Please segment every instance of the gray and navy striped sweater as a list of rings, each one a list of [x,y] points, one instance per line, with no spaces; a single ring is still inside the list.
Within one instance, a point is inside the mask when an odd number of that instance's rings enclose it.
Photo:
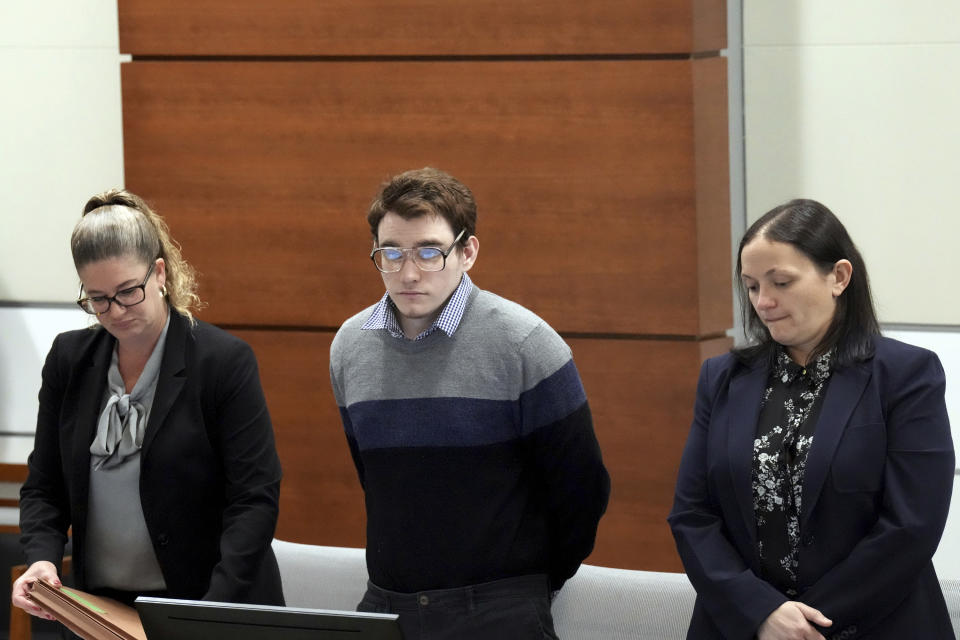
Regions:
[[[520,306],[474,286],[459,327],[452,337],[439,330],[419,341],[397,339],[384,330],[360,330],[373,306],[346,321],[332,342],[330,363],[332,382],[350,448],[366,497],[368,570],[373,583],[385,589],[407,592],[456,587],[531,573],[548,573],[553,590],[560,587],[592,550],[598,521],[605,509],[610,485],[593,429],[590,411],[569,347],[542,319]]]

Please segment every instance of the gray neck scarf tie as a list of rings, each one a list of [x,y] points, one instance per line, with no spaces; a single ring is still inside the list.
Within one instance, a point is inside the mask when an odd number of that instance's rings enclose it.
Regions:
[[[143,436],[160,369],[169,319],[136,384],[128,395],[125,390],[125,385],[118,368],[117,349],[114,349],[108,373],[108,387],[110,396],[98,422],[96,435],[89,449],[93,460],[93,469],[107,469],[120,465],[128,457],[139,452],[143,442]]]

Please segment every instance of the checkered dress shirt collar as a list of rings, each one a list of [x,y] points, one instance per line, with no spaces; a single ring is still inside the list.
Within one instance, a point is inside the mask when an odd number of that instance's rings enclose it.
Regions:
[[[453,293],[441,312],[431,326],[416,336],[415,340],[424,339],[438,329],[442,330],[447,336],[452,337],[460,324],[473,284],[467,273],[464,273],[460,283]],[[373,330],[386,329],[394,338],[406,339],[396,318],[395,307],[386,292],[373,309],[372,314],[362,326],[361,330]]]

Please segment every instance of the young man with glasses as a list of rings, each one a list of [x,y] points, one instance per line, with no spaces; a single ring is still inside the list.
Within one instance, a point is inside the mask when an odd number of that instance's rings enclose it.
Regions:
[[[466,273],[477,260],[476,207],[470,189],[446,173],[428,168],[399,174],[384,186],[367,213],[373,239],[372,261],[383,277],[386,292],[379,302],[343,323],[331,347],[331,377],[349,445],[366,496],[369,585],[359,610],[398,613],[405,639],[555,638],[549,600],[593,549],[597,525],[609,496],[609,477],[603,465],[586,398],[568,346],[543,320],[520,306],[476,287]]]

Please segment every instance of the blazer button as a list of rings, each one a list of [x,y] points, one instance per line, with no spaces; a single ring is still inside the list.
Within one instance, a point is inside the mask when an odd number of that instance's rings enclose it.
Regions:
[[[157,542],[159,546],[164,547],[168,545],[169,541],[169,536],[165,533],[160,533],[157,538]]]
[[[814,536],[808,534],[802,538],[802,545],[808,547],[812,545],[814,541]]]

